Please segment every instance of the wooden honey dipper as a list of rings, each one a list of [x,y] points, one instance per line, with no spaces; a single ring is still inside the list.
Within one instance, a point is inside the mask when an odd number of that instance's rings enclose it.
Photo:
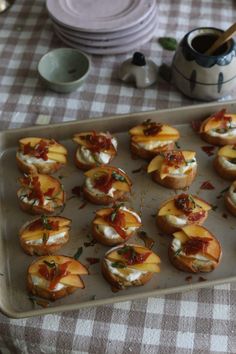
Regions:
[[[236,30],[236,23],[235,23],[229,27],[226,31],[221,34],[218,38],[212,45],[204,54],[207,55],[213,55],[214,52],[221,46],[231,38],[235,34]]]

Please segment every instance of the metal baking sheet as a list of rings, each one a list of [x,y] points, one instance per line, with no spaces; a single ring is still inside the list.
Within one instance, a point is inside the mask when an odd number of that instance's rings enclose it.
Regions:
[[[236,240],[235,233],[236,219],[225,210],[223,198],[218,198],[222,190],[231,184],[217,176],[212,166],[212,157],[208,157],[200,147],[206,145],[192,129],[190,124],[192,120],[204,118],[222,108],[226,108],[228,112],[236,112],[236,102],[228,101],[166,110],[147,112],[83,121],[5,131],[0,133],[0,150],[1,154],[0,163],[0,215],[1,219],[0,242],[0,310],[10,317],[19,318],[78,309],[86,307],[136,299],[151,296],[155,296],[199,288],[236,280],[235,256],[236,252]],[[100,131],[109,131],[115,134],[118,139],[118,155],[111,164],[125,170],[133,181],[132,195],[128,204],[141,214],[144,231],[156,241],[153,249],[161,258],[161,272],[154,275],[152,280],[144,286],[132,288],[114,293],[107,282],[103,278],[100,271],[100,263],[89,265],[90,276],[82,276],[85,283],[85,289],[79,289],[73,294],[57,301],[50,303],[46,308],[33,304],[30,300],[26,288],[26,273],[28,265],[36,258],[26,255],[20,247],[18,239],[18,231],[22,224],[34,217],[20,210],[16,196],[18,185],[17,178],[22,175],[17,168],[15,158],[18,142],[21,137],[32,136],[50,137],[60,141],[69,149],[69,164],[55,175],[60,177],[67,193],[68,200],[62,215],[72,219],[72,226],[69,243],[56,253],[73,256],[79,247],[83,247],[83,252],[80,258],[81,263],[88,264],[86,257],[95,257],[101,259],[108,248],[98,244],[88,247],[84,247],[91,239],[91,224],[95,210],[101,207],[89,203],[81,209],[82,200],[78,198],[71,198],[71,188],[82,184],[84,179],[83,172],[76,168],[73,161],[76,146],[71,139],[75,132],[94,130]],[[134,171],[145,165],[145,161],[132,159],[129,149],[129,140],[128,129],[148,118],[157,121],[171,124],[180,130],[181,136],[179,143],[181,149],[191,149],[197,151],[198,171],[198,176],[188,191],[196,194],[210,203],[217,206],[217,210],[210,212],[207,220],[204,225],[212,231],[221,243],[223,253],[222,262],[216,270],[202,275],[206,281],[200,281],[200,274],[192,275],[191,281],[186,279],[189,274],[177,270],[169,262],[167,252],[169,237],[162,235],[156,226],[154,215],[162,202],[175,195],[175,191],[167,189],[153,182],[150,176],[144,171],[134,173]],[[215,190],[201,190],[200,185],[208,179],[214,184]],[[144,244],[137,236],[130,241]]]

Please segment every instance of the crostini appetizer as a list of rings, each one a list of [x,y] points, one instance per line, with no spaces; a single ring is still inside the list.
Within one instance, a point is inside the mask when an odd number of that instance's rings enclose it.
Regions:
[[[83,289],[85,287],[80,275],[88,275],[88,269],[78,261],[70,257],[56,255],[54,256],[42,256],[38,258],[29,266],[27,274],[27,287],[30,293],[37,296],[53,301],[66,296],[72,293],[79,288]]]
[[[69,241],[69,233],[71,222],[71,220],[67,218],[59,216],[51,216],[41,215],[41,216],[31,221],[26,222],[21,228],[19,232],[19,236],[20,244],[25,252],[30,255],[40,255],[38,256],[54,254],[58,250]]]
[[[149,249],[140,245],[136,245],[126,244],[126,245],[114,247],[106,253],[102,263],[102,273],[105,279],[110,283],[112,287],[119,289],[124,289],[131,286],[138,286],[146,284],[152,277],[154,273],[160,272],[160,268],[159,266],[160,260],[159,256]]]
[[[21,209],[32,214],[50,214],[54,212],[57,208],[63,206],[66,198],[65,193],[61,184],[57,179],[51,176],[44,174],[39,174],[35,175],[26,175],[18,180],[20,181],[21,187],[17,192],[17,195]]]
[[[236,216],[236,181],[234,181],[229,188],[225,195],[225,204],[228,210],[232,215]]]
[[[208,215],[208,211],[211,210],[211,205],[206,202],[198,197],[190,194],[183,193],[163,203],[158,210],[156,219],[158,227],[164,232],[171,235],[171,234],[187,225],[192,224],[196,224],[201,225],[206,219]]]
[[[221,146],[229,144],[236,144],[236,114],[226,113],[225,109],[217,112],[209,117],[205,120],[203,122],[200,127],[200,134],[201,138],[211,144]]]
[[[53,139],[48,139],[36,137],[27,137],[19,140],[19,150],[17,151],[16,158],[19,169],[23,172],[28,174],[31,173],[35,173],[52,174],[67,163],[67,151],[65,147],[57,142]]]
[[[83,188],[83,193],[85,198],[92,203],[97,204],[107,205],[113,202],[118,201],[122,201],[127,200],[130,192],[132,183],[129,177],[124,171],[119,168],[114,167],[110,166],[105,166],[104,165],[94,168],[85,172],[85,182]]]
[[[232,180],[236,179],[236,145],[225,145],[219,149],[216,156],[214,160],[214,166],[218,174],[223,178],[228,180]]]
[[[117,139],[108,132],[107,133],[101,132],[97,132],[93,131],[89,132],[78,133],[74,135],[73,139],[78,145],[75,156],[75,162],[78,168],[84,170],[88,170],[97,166],[102,165],[109,164],[117,154]]]
[[[160,123],[152,122],[151,120],[147,120],[141,124],[136,126],[129,130],[129,133],[131,137],[130,143],[130,147],[132,154],[145,159],[150,160],[161,151],[169,150],[173,150],[175,145],[175,141],[179,139],[180,135],[177,129],[169,125]]]
[[[173,234],[174,237],[169,246],[168,252],[170,260],[174,266],[178,269],[183,271],[195,273],[202,272],[209,272],[215,269],[219,265],[221,257],[221,246],[219,242],[212,233],[202,226],[198,225],[188,225]]]
[[[94,239],[103,244],[109,246],[113,246],[121,244],[125,242],[133,236],[133,235],[142,225],[140,216],[135,212],[131,209],[121,204],[110,208],[104,208],[96,211],[96,215],[93,221],[93,228],[92,230]]]
[[[147,172],[152,174],[153,180],[163,186],[173,189],[182,189],[187,187],[191,185],[196,175],[197,171],[197,163],[194,151],[187,151],[174,150],[163,152],[156,156],[148,165]]]

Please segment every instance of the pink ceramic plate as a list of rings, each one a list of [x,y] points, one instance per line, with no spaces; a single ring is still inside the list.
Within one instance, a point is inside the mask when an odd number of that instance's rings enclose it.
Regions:
[[[144,29],[156,18],[157,14],[157,6],[155,6],[148,16],[143,20],[135,25],[127,29],[114,32],[106,32],[102,33],[98,32],[84,32],[72,29],[67,26],[64,26],[58,22],[53,18],[51,18],[54,27],[55,27],[61,32],[68,36],[69,35],[73,37],[78,37],[78,38],[87,40],[104,41],[118,39],[134,34]]]
[[[104,32],[108,31],[111,32],[128,28],[133,26],[146,18],[156,5],[156,0],[95,0],[47,0],[46,5],[50,16],[60,23],[74,29],[86,32]]]
[[[105,55],[111,55],[124,53],[129,52],[136,50],[142,45],[147,42],[151,40],[155,33],[156,23],[154,23],[153,26],[149,32],[144,36],[142,36],[137,40],[125,45],[120,46],[106,47],[97,47],[87,46],[83,45],[78,42],[70,40],[64,37],[61,33],[56,30],[55,31],[55,32],[60,39],[67,45],[73,48],[79,49],[85,52],[90,54]]]
[[[131,43],[137,41],[150,33],[151,29],[152,31],[157,22],[157,18],[154,16],[152,21],[144,28],[138,31],[133,34],[125,36],[125,37],[108,40],[104,41],[100,40],[92,40],[80,38],[80,36],[78,35],[73,35],[62,29],[57,26],[55,26],[55,30],[56,32],[61,34],[64,38],[79,44],[82,45],[93,47],[101,48],[102,47],[108,47],[123,46]],[[158,13],[155,10],[155,15]]]

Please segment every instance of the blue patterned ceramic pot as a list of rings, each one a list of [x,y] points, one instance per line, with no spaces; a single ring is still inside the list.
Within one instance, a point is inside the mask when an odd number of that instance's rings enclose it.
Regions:
[[[173,58],[172,67],[172,74],[173,80],[178,89],[191,98],[208,101],[212,100],[216,100],[230,94],[233,89],[236,85],[236,45],[234,40],[232,39],[226,43],[213,55],[208,55],[204,54],[210,47],[223,31],[215,28],[204,27],[195,29],[186,34],[180,43]]]

